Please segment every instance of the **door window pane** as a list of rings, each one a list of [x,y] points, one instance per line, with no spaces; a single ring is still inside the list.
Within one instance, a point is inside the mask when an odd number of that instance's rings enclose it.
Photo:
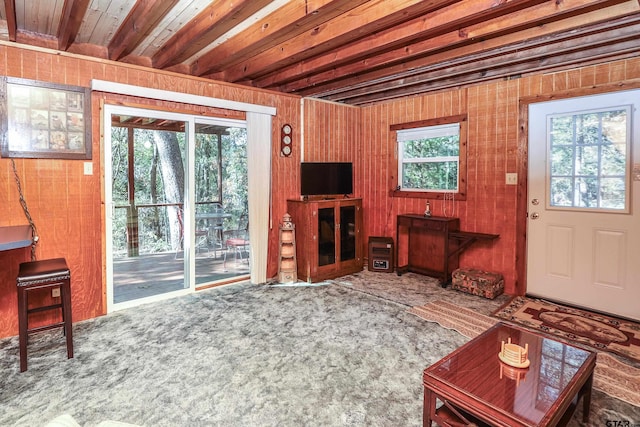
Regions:
[[[630,132],[629,120],[630,112],[629,107],[619,107],[602,111],[553,115],[549,117],[548,151],[549,167],[549,207],[562,207],[592,209],[606,209],[622,211],[627,210],[628,200],[627,187]]]

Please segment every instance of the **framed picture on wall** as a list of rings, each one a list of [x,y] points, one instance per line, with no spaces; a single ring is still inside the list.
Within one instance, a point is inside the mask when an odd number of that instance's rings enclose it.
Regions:
[[[9,77],[2,77],[0,84],[0,117],[2,129],[1,142],[1,157],[42,158],[79,159],[91,159],[91,134],[90,88],[63,85]]]

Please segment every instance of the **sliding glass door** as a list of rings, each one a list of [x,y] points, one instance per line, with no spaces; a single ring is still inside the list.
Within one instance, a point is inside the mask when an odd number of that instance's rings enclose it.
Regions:
[[[236,263],[226,243],[231,230],[237,229],[243,212],[247,211],[246,192],[246,132],[242,121],[204,119],[182,114],[107,105],[105,111],[105,183],[107,250],[107,288],[108,312],[148,301],[186,293],[201,285],[248,273],[248,264]],[[225,179],[233,181],[235,186],[225,186]]]
[[[247,143],[246,128],[238,123],[215,120],[204,121],[199,118],[195,125],[195,142],[194,169],[196,236],[201,237],[195,242],[207,247],[207,259],[215,262],[196,262],[195,266],[196,286],[249,274],[248,253],[249,249],[248,220]]]

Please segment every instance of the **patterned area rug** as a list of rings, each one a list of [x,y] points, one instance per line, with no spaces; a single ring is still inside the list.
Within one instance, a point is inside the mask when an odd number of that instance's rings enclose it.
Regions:
[[[495,312],[493,316],[570,341],[586,345],[596,350],[614,353],[636,362],[640,362],[640,324],[582,310],[554,304],[546,301],[522,297],[516,297],[510,302]]]
[[[608,395],[624,401],[633,405],[640,406],[640,369],[631,366],[606,353],[598,352],[594,380],[594,387]],[[421,306],[412,307],[407,311],[427,321],[435,322],[447,329],[452,329],[469,338],[473,338],[492,326],[500,320],[480,314],[470,309],[462,307],[443,301],[434,301]]]

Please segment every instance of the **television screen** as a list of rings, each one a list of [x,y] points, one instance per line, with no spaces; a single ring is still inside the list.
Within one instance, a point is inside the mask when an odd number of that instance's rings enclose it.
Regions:
[[[301,193],[303,196],[322,195],[347,195],[353,193],[353,182],[352,163],[346,162],[303,162],[301,165]]]

